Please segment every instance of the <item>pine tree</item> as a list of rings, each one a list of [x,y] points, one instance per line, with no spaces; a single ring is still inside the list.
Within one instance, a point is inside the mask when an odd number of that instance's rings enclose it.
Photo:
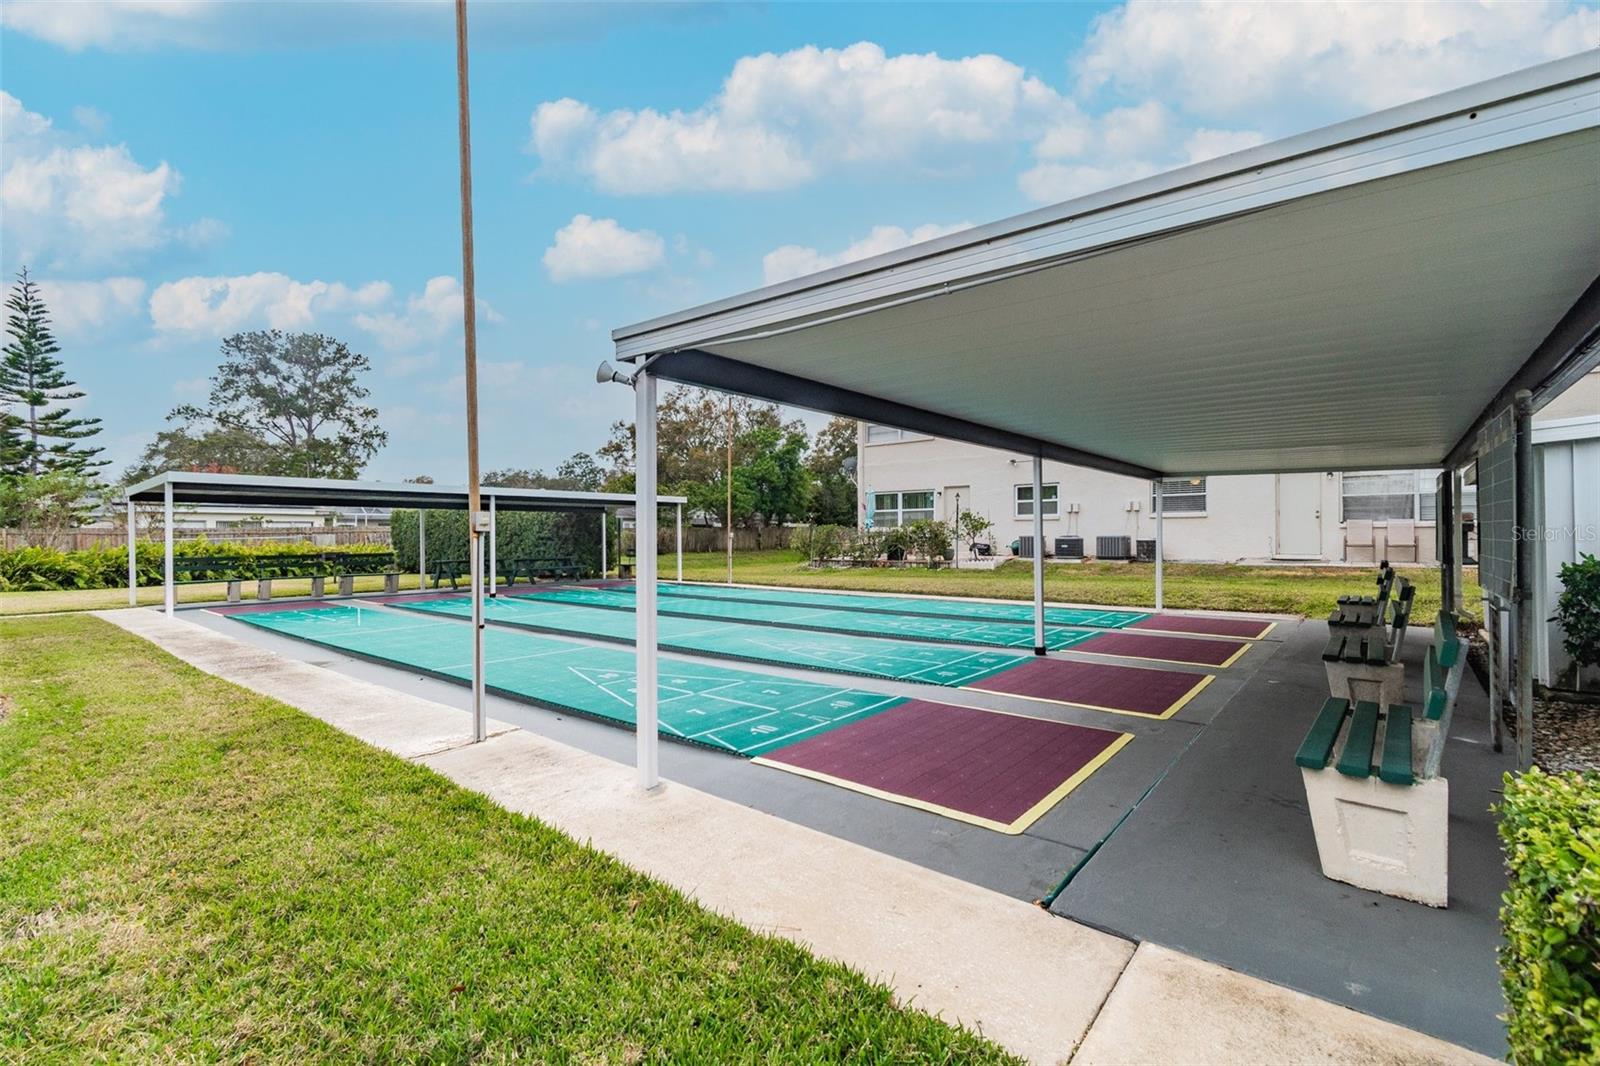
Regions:
[[[100,418],[73,418],[69,403],[84,396],[66,376],[60,361],[54,357],[60,350],[50,330],[48,313],[36,285],[23,267],[7,300],[9,341],[0,352],[0,407],[4,411],[0,434],[0,472],[9,477],[35,476],[59,470],[87,476],[107,462],[95,458],[103,449],[78,443],[100,433]]]

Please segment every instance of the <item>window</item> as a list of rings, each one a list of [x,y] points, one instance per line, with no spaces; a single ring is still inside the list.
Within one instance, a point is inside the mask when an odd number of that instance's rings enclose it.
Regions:
[[[1430,522],[1437,519],[1436,471],[1413,470],[1370,473],[1347,473],[1342,476],[1342,521],[1365,520],[1413,519]]]
[[[913,439],[916,435],[909,431],[893,427],[874,424],[869,424],[867,431],[867,444],[887,443]]]
[[[921,519],[931,520],[934,516],[934,490],[874,493],[871,523],[874,528],[899,527]]]
[[[1033,516],[1033,485],[1016,485],[1014,491],[1015,516],[1020,518]],[[1059,513],[1058,483],[1046,483],[1041,485],[1042,491],[1042,518],[1056,518]]]
[[[1192,478],[1161,478],[1162,498],[1162,512],[1164,516],[1207,513],[1207,498],[1206,477]],[[1155,514],[1155,492],[1152,486],[1151,499],[1151,513]]]

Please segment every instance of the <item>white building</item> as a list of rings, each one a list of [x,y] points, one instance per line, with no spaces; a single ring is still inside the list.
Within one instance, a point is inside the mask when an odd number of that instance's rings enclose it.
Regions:
[[[1382,557],[1397,562],[1435,562],[1435,469],[1384,472],[1326,472],[1167,479],[1164,485],[1165,556],[1178,561],[1267,561],[1366,562]],[[952,521],[959,511],[974,510],[995,523],[991,541],[1002,556],[1017,539],[1032,534],[1031,462],[1025,457],[865,423],[858,428],[858,504],[860,525],[883,529],[926,517]],[[1127,538],[1130,552],[1154,536],[1152,486],[1143,480],[1049,461],[1044,462],[1043,515],[1047,553],[1056,554],[1058,538],[1081,537],[1084,556],[1097,557],[1102,537]],[[1600,370],[1591,373],[1536,415],[1537,424],[1600,413]],[[1474,490],[1469,486],[1463,498],[1463,512],[1474,511]]]

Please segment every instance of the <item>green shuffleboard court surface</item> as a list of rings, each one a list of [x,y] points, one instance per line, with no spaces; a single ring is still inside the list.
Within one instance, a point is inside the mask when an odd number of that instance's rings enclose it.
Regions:
[[[674,583],[663,582],[658,585],[661,596],[834,608],[852,611],[1032,624],[1034,616],[1031,604],[982,602],[885,595],[868,596],[848,593]],[[1150,616],[1149,612],[1106,608],[1046,607],[1045,624],[1074,627],[1123,628]],[[632,594],[634,588],[629,586],[618,590]]]
[[[1032,658],[1009,653],[973,651],[947,646],[914,644],[896,640],[750,625],[714,619],[661,616],[658,620],[658,642],[661,649],[804,668],[955,687],[973,684]],[[492,623],[632,644],[636,633],[634,612],[550,602],[542,598],[498,596],[484,601],[485,619]],[[395,608],[470,619],[471,603],[465,596],[396,601]]]
[[[660,662],[658,718],[661,734],[752,757],[870,716],[907,702],[901,698],[814,682],[767,676],[755,672],[663,658]],[[635,657],[631,652],[570,642],[502,628],[486,627],[484,634],[485,685],[491,690],[554,708],[632,726],[635,721]],[[235,614],[233,620],[340,651],[470,684],[471,675],[471,628],[449,620],[356,605],[330,605],[301,609]]]
[[[853,610],[735,600],[714,600],[683,596],[660,597],[657,614],[719,619],[771,626],[907,640],[1031,649],[1034,645],[1033,625],[943,617],[869,613]],[[611,589],[573,587],[509,592],[511,594],[544,601],[633,612],[636,598],[631,592]],[[1097,636],[1096,630],[1045,627],[1046,647],[1055,651]]]

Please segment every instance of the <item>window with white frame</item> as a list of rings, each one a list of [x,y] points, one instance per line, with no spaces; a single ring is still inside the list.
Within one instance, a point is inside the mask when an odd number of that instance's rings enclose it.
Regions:
[[[873,494],[872,523],[873,528],[900,527],[921,519],[931,520],[934,516],[934,490],[918,490],[916,491],[878,492]]]
[[[909,431],[893,427],[874,424],[869,424],[867,428],[867,443],[871,444],[886,443],[912,439],[916,435]]]
[[[1031,518],[1033,514],[1033,486],[1028,484],[1014,486],[1014,516],[1020,518]],[[1042,504],[1041,515],[1047,519],[1059,517],[1059,502],[1058,483],[1044,483],[1041,487]]]
[[[1412,519],[1431,522],[1437,519],[1436,471],[1412,470],[1405,471],[1347,473],[1342,475],[1342,521],[1367,520]]]
[[[1162,512],[1164,516],[1191,514],[1203,514],[1207,512],[1207,494],[1206,477],[1184,478],[1161,478],[1162,500]],[[1151,496],[1151,513],[1155,514],[1155,491],[1152,485]]]

